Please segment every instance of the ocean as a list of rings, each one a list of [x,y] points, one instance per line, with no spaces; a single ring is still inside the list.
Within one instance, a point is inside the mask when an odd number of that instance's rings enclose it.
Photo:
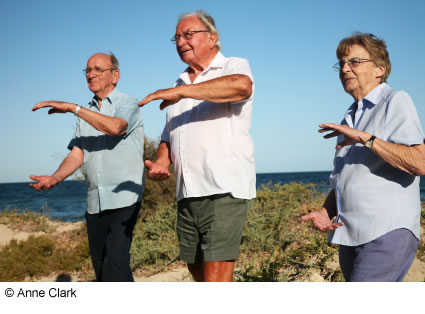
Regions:
[[[67,180],[50,190],[38,192],[29,187],[29,183],[0,183],[0,210],[9,209],[9,210],[16,209],[19,211],[33,211],[49,216],[54,219],[70,222],[80,221],[84,220],[87,191],[86,185],[82,182],[78,181]],[[257,174],[257,189],[263,184],[271,183],[274,184],[285,184],[295,182],[306,184],[311,183],[318,186],[319,191],[326,192],[330,189],[329,180],[330,171],[322,172],[304,172],[282,173],[261,173]],[[425,179],[421,177],[420,188],[421,200],[425,202]]]

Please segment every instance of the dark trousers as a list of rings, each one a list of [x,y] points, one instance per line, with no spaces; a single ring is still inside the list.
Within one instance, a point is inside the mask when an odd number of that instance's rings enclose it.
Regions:
[[[357,282],[393,282],[402,281],[409,269],[416,255],[419,241],[409,229],[396,229],[368,243],[358,246],[351,247],[339,245],[339,259],[341,268],[346,281]]]
[[[86,214],[87,227],[89,244],[93,265],[97,281],[116,282],[125,282],[134,281],[130,267],[130,255],[129,253],[131,245],[133,232],[141,205],[141,201],[130,206],[117,209],[103,211],[98,214]]]

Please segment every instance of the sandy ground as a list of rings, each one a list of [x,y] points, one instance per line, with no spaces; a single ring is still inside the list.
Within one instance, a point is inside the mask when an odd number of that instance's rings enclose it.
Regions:
[[[135,282],[170,282],[193,281],[186,267],[180,265],[168,270],[151,276],[141,276],[135,275]],[[19,240],[26,240],[31,235],[40,235],[44,232],[35,232],[15,231],[0,223],[0,250],[13,239]],[[425,263],[416,258],[415,259],[404,280],[406,282],[421,282],[425,281]],[[80,281],[77,274],[51,274],[53,275],[41,278],[37,281],[45,282],[66,281]],[[61,223],[56,230],[56,232],[63,232],[78,228],[80,228],[82,223]],[[320,276],[320,274],[312,272],[306,281],[317,282],[324,281],[324,278]],[[338,259],[337,257],[331,262],[331,267],[338,268]],[[422,230],[422,236],[425,236],[424,230]]]

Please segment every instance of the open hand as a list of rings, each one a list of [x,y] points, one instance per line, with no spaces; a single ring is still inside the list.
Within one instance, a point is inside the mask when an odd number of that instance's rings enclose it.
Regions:
[[[38,191],[45,190],[52,188],[57,185],[60,181],[59,179],[53,176],[32,176],[34,175],[30,176],[30,180],[37,181],[37,183],[30,183],[29,186]]]
[[[154,162],[147,160],[146,159],[145,164],[148,169],[148,177],[153,180],[158,181],[166,180],[170,177],[170,173],[168,169],[168,168]]]
[[[161,99],[163,100],[160,105],[160,109],[162,110],[168,106],[175,104],[183,98],[178,92],[177,94],[177,88],[171,88],[169,89],[162,89],[148,95],[142,100],[138,103],[138,106],[141,107],[152,101]]]
[[[301,221],[306,221],[311,220],[314,228],[322,232],[328,232],[336,229],[344,225],[344,223],[342,222],[335,223],[331,221],[327,213],[326,209],[322,208],[321,210],[315,211],[301,217]]]
[[[360,143],[364,144],[371,136],[371,134],[357,130],[346,125],[342,125],[331,123],[323,123],[318,127],[322,128],[317,132],[322,133],[332,131],[331,133],[324,135],[325,140],[340,135],[344,135],[344,140],[336,144],[336,149],[339,149],[345,146]]]
[[[48,110],[48,114],[58,113],[75,112],[76,106],[76,104],[69,103],[60,101],[42,101],[35,105],[32,109],[32,111],[35,111],[41,108],[49,107],[53,109]]]

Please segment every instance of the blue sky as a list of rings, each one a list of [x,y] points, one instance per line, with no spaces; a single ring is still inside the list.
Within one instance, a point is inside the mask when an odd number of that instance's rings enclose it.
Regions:
[[[0,78],[0,129],[2,148],[0,156],[0,182],[12,182],[27,181],[30,174],[40,175],[53,173],[68,152],[66,147],[74,131],[75,119],[72,114],[48,116],[47,110],[31,111],[32,106],[42,100],[61,100],[84,104],[92,97],[82,72],[88,58],[95,52],[113,51],[122,65],[119,89],[140,99],[157,89],[171,87],[186,65],[182,63],[169,39],[174,33],[178,14],[202,9],[212,15],[220,32],[224,55],[249,59],[256,86],[251,134],[255,145],[257,172],[285,172],[331,170],[335,140],[325,140],[316,132],[321,122],[339,122],[353,99],[342,90],[337,74],[331,67],[336,61],[335,50],[340,40],[355,31],[369,32],[386,39],[392,64],[392,72],[388,81],[392,88],[406,90],[414,100],[421,120],[425,121],[425,102],[424,87],[425,59],[423,55],[425,49],[424,22],[425,1],[418,0],[392,1],[273,1],[160,1],[99,1],[1,0],[0,5],[0,63],[3,74]],[[165,119],[165,111],[159,111],[159,101],[148,104],[142,109],[145,125],[145,135],[156,139],[161,133]]]

